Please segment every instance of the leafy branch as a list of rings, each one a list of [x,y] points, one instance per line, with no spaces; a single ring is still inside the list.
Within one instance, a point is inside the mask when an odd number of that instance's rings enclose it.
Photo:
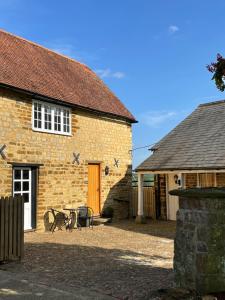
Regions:
[[[217,58],[216,62],[214,62],[209,65],[207,65],[207,68],[209,72],[213,73],[212,81],[213,80],[214,80],[217,87],[220,91],[224,91],[225,89],[225,58],[224,58],[219,54],[217,54]]]

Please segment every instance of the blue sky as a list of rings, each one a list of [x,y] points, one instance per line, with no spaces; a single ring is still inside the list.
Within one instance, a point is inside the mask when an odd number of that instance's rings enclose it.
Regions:
[[[8,31],[21,36],[79,60],[86,64],[99,74],[106,83],[130,110],[140,122],[133,126],[133,148],[153,144],[166,134],[199,104],[225,98],[224,94],[218,91],[211,80],[211,74],[207,71],[205,66],[215,59],[217,53],[225,54],[225,20],[224,16],[225,6],[225,1],[219,0],[215,2],[208,0],[119,0],[77,0],[73,1],[45,0],[33,1],[29,0],[0,0],[0,27]],[[133,152],[135,166],[150,154],[146,148]]]

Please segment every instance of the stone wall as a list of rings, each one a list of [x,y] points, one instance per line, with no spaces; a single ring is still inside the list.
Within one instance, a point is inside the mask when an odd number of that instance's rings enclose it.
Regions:
[[[201,293],[221,292],[225,292],[225,203],[225,189],[222,190],[215,188],[212,189],[178,190],[172,194],[180,196],[179,201],[180,208],[177,215],[177,228],[176,230],[174,264],[175,280],[177,287],[195,290]]]
[[[128,213],[128,205],[116,202],[112,199],[117,198],[129,200],[131,193],[131,159],[130,150],[132,147],[132,132],[131,125],[125,122],[110,119],[77,110],[72,109],[72,136],[66,136],[33,131],[32,128],[32,99],[29,97],[0,88],[0,118],[1,122],[0,139],[0,145],[6,144],[7,159],[3,160],[0,156],[0,196],[9,196],[12,192],[12,167],[11,162],[18,163],[33,163],[44,164],[39,169],[38,187],[37,196],[37,225],[38,229],[43,228],[43,216],[46,210],[52,207],[57,209],[61,209],[67,204],[74,206],[79,206],[87,203],[88,181],[88,162],[92,161],[96,161],[100,162],[101,172],[101,208],[109,205],[115,208],[117,217],[125,217]],[[80,153],[80,165],[73,164],[73,152]],[[104,172],[105,166],[109,166],[110,173],[107,177]],[[119,159],[119,167],[114,166],[114,158]]]

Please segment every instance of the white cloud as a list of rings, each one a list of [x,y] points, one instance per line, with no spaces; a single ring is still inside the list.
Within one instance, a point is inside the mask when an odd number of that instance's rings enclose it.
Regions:
[[[125,73],[121,72],[122,71],[118,71],[114,72],[110,70],[112,69],[107,68],[105,69],[99,69],[95,70],[96,74],[97,74],[102,78],[114,78],[121,79],[125,77]]]
[[[85,51],[81,50],[77,47],[76,46],[62,40],[56,40],[56,41],[45,43],[46,47],[53,50],[53,51],[66,56],[70,58],[74,59],[82,63],[88,64],[90,61],[94,61],[98,59],[96,54],[94,53],[89,53]]]
[[[125,74],[122,72],[115,72],[111,75],[113,75],[113,77],[120,79],[125,77]]]
[[[84,63],[86,60],[86,55],[80,51],[74,48],[72,45],[68,44],[55,44],[57,45],[52,45],[51,48],[53,51],[66,56],[68,57]]]
[[[173,119],[178,116],[178,113],[174,111],[149,111],[144,113],[140,116],[140,120],[145,124],[151,127],[156,128],[160,127],[163,124]]]
[[[169,34],[174,34],[179,31],[179,27],[175,25],[170,25],[168,28]]]
[[[110,69],[99,69],[95,70],[95,74],[96,72],[101,78],[110,77],[111,72]]]
[[[65,41],[59,39],[54,41],[45,43],[45,46],[50,49],[57,53],[64,55],[68,57],[76,60],[80,62],[89,65],[91,61],[92,62],[98,60],[99,58],[97,53],[89,53],[85,51],[80,50],[76,45],[73,45]],[[125,73],[120,71],[113,71],[109,68],[104,68],[106,69],[99,69],[95,70],[95,73],[99,75],[102,78],[112,78],[121,79],[125,77]],[[101,51],[105,50],[105,48],[102,48],[98,50]]]
[[[65,45],[54,45],[51,47],[53,51],[57,52],[57,53],[65,55],[69,57],[74,57],[75,55],[77,59],[79,59],[79,55],[76,52],[71,45],[67,44],[63,44]]]

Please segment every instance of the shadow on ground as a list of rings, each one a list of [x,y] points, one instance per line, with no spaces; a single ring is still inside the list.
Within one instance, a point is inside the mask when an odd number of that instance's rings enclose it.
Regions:
[[[131,251],[114,249],[107,249],[99,247],[89,247],[69,244],[49,243],[35,243],[25,243],[25,256],[24,261],[20,264],[11,263],[0,267],[2,269],[22,275],[33,280],[37,283],[51,286],[55,288],[64,285],[71,287],[71,291],[75,292],[79,288],[84,288],[98,292],[103,295],[109,295],[119,299],[149,299],[148,295],[153,290],[170,287],[173,279],[172,269],[166,267],[168,263],[162,252],[157,255],[146,255]]]
[[[110,226],[116,227],[116,228],[128,231],[132,231],[136,233],[148,234],[148,235],[170,239],[174,239],[175,234],[176,222],[174,221],[156,221],[148,219],[147,218],[148,226],[141,224],[135,224],[135,218],[128,219],[129,215],[131,215],[131,204],[130,204],[132,192],[132,166],[127,164],[127,169],[125,175],[119,181],[114,184],[110,176],[112,172],[114,175],[121,176],[120,170],[111,170],[108,178],[111,188],[104,203],[102,210],[103,211],[108,207],[112,207],[114,210],[114,219]],[[114,220],[119,220],[115,222]]]
[[[126,220],[114,221],[106,226],[111,226],[127,231],[131,231],[136,233],[147,234],[153,236],[170,239],[172,240],[175,238],[176,222],[174,221],[163,221],[147,219],[147,224],[137,224],[135,223],[135,219],[131,218],[133,219]]]

